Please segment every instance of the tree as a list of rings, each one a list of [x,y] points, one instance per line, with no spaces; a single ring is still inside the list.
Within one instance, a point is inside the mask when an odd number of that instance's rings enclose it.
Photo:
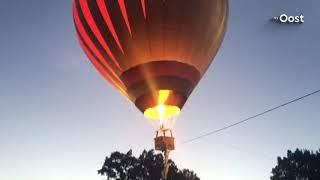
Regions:
[[[164,158],[162,154],[155,154],[153,149],[148,151],[144,150],[141,155],[137,158],[132,155],[132,150],[130,150],[126,153],[115,152],[111,153],[110,157],[106,157],[105,161],[101,169],[98,170],[98,174],[107,176],[107,180],[160,180],[163,167],[163,162]],[[200,180],[194,172],[187,169],[180,170],[172,160],[169,160],[170,165],[168,175],[168,180]]]
[[[278,163],[276,167],[272,169],[272,173],[271,180],[320,180],[320,150],[315,152],[307,150],[302,150],[296,149],[295,153],[289,150],[287,152],[287,157],[283,157],[283,158],[278,157],[277,162]]]

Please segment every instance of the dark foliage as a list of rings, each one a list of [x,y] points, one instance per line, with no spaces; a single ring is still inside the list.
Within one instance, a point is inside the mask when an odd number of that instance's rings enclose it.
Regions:
[[[98,174],[106,176],[108,180],[160,180],[163,167],[163,162],[164,158],[162,154],[155,154],[153,150],[148,151],[144,150],[141,155],[137,158],[132,155],[132,149],[126,153],[115,152],[111,153],[110,157],[106,157],[105,161],[102,168],[98,170]],[[169,160],[170,165],[168,175],[168,180],[200,180],[194,172],[186,169],[180,170],[178,168],[173,161]]]
[[[271,180],[320,180],[320,150],[315,152],[307,150],[300,150],[298,149],[294,152],[293,152],[289,150],[287,153],[287,157],[283,157],[283,158],[278,157],[278,163],[276,167],[272,169],[272,173]]]

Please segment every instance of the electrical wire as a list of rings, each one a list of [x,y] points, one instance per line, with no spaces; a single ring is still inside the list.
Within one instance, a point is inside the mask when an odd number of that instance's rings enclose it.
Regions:
[[[294,99],[282,104],[264,111],[255,115],[249,117],[245,119],[232,124],[226,126],[219,129],[214,130],[201,135],[195,137],[188,140],[182,142],[182,144],[185,144],[190,143],[205,137],[213,135],[225,130],[241,124],[249,121],[255,118],[271,112],[275,110],[279,109],[283,107],[301,100],[313,95],[314,95],[320,92],[320,88],[319,90],[314,91],[305,95]]]

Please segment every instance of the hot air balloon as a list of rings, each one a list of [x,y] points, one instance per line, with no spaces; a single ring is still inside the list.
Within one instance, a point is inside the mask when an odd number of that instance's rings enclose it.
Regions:
[[[188,98],[213,60],[223,40],[227,25],[228,11],[228,0],[223,0],[74,0],[73,9],[76,32],[80,45],[96,69],[123,95],[127,98],[143,113],[146,118],[159,122],[160,125],[156,140],[156,150],[174,150],[174,140],[172,136],[171,128],[165,127],[166,123],[178,116]],[[171,130],[166,135],[167,129]]]

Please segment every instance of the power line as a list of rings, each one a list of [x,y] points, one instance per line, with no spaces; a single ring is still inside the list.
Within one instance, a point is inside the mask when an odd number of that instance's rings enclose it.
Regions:
[[[288,105],[296,102],[303,99],[318,93],[320,92],[320,88],[319,90],[314,91],[305,95],[294,99],[280,105],[267,110],[252,116],[245,119],[232,124],[226,126],[216,130],[212,131],[206,133],[193,138],[183,142],[181,143],[184,144],[189,143],[195,141],[204,137],[206,137],[212,135],[230,128],[246,122],[255,118],[263,115],[273,111],[281,108]]]

